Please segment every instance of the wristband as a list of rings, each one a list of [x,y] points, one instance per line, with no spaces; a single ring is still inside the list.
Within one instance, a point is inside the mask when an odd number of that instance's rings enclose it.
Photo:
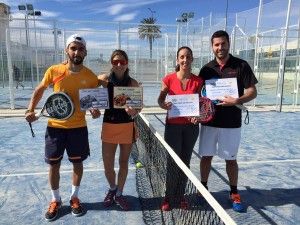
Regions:
[[[34,110],[30,110],[28,108],[25,112],[25,115],[30,112],[34,112]]]

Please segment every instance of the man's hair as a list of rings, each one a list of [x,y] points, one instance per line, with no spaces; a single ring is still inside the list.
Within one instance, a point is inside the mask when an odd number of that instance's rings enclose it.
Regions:
[[[229,44],[230,40],[229,42],[229,36],[227,32],[223,30],[219,30],[215,32],[214,32],[212,36],[211,37],[211,44],[213,44],[213,40],[214,38],[225,37]]]

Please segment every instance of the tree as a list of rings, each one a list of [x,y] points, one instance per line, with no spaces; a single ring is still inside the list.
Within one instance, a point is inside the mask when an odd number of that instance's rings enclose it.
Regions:
[[[141,24],[138,28],[139,38],[145,40],[143,39],[147,39],[149,43],[150,53],[150,59],[152,59],[152,48],[154,40],[161,37],[160,32],[161,34],[160,26],[156,25],[155,26],[156,20],[156,19],[152,17],[148,17],[150,18],[145,18],[140,22]]]

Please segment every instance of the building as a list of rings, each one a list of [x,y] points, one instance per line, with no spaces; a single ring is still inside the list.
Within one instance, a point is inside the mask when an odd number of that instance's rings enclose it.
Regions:
[[[6,37],[6,28],[8,27],[9,23],[9,21],[10,7],[3,3],[0,3],[0,40],[5,43]]]

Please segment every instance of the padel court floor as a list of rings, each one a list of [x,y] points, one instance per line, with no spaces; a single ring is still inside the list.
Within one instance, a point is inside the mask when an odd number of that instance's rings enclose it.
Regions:
[[[225,163],[216,157],[213,162],[213,167],[217,172],[212,171],[209,184],[209,189],[213,195],[238,224],[268,224],[293,225],[300,224],[300,112],[250,112],[250,125],[243,125],[242,134],[242,140],[238,157],[240,171],[239,176],[239,188],[242,199],[247,209],[246,213],[237,213],[232,210],[227,199],[228,189],[226,182]],[[36,137],[32,139],[29,127],[23,117],[8,117],[0,115],[0,140],[0,224],[49,224],[43,217],[51,197],[47,177],[48,166],[43,162],[44,150],[44,136],[46,124],[46,119],[42,118],[33,124]],[[85,170],[79,194],[81,200],[86,210],[86,214],[81,217],[72,216],[68,203],[71,187],[71,165],[66,159],[62,160],[60,189],[63,205],[58,219],[50,224],[81,224],[140,225],[144,224],[142,213],[136,188],[135,169],[134,163],[130,161],[128,178],[125,187],[124,193],[130,202],[131,210],[124,212],[116,206],[106,209],[103,205],[103,200],[108,187],[104,174],[101,152],[100,132],[102,123],[102,118],[94,120],[87,115],[91,155],[84,163]],[[164,127],[160,121],[164,121],[165,114],[147,114],[146,117],[159,133],[163,134]],[[191,162],[191,169],[199,178],[199,159],[194,155]],[[194,150],[197,151],[197,143]],[[116,162],[115,167],[119,167]]]

